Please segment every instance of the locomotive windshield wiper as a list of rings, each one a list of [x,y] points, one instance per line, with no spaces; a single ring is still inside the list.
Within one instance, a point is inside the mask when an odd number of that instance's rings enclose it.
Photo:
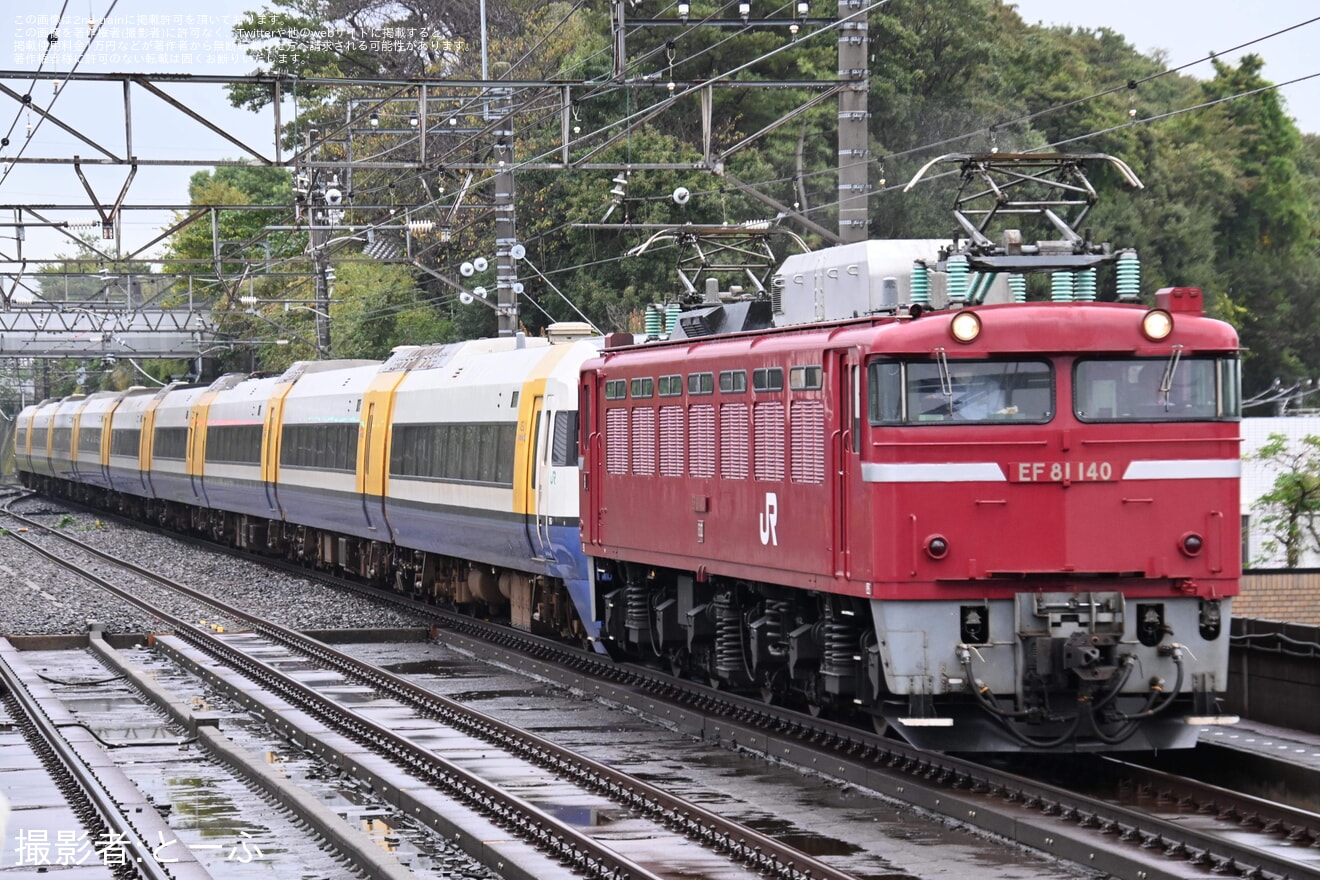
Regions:
[[[1183,347],[1181,344],[1174,344],[1169,361],[1166,365],[1159,388],[1159,392],[1166,411],[1170,406],[1170,393],[1173,381],[1180,359]]]
[[[940,392],[946,399],[951,401],[953,397],[953,387],[945,350],[944,348],[936,348],[934,352],[937,365],[940,387]]]

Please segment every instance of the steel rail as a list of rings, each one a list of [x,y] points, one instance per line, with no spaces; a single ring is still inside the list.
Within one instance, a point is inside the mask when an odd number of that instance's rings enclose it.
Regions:
[[[254,631],[310,656],[393,697],[423,713],[518,755],[642,814],[704,846],[721,851],[749,867],[779,877],[824,880],[855,880],[852,876],[776,840],[628,774],[421,687],[403,677],[368,664],[315,639],[226,604],[216,598],[49,529],[37,521],[27,522],[97,557],[221,610],[225,614],[250,625]],[[322,718],[354,735],[385,741],[392,756],[401,756],[411,771],[423,770],[447,788],[462,792],[464,799],[506,824],[510,806],[535,818],[536,827],[561,826],[561,837],[581,838],[565,854],[573,864],[582,861],[581,849],[610,870],[592,876],[652,877],[649,872],[544,812],[385,728],[367,733],[374,725],[308,686],[219,640],[211,633],[164,611],[95,575],[80,571],[80,575],[132,602],[171,625],[179,636],[274,690],[293,695]],[[14,537],[60,564],[69,563],[23,537]],[[537,835],[530,842],[545,845],[544,835]]]
[[[103,787],[97,775],[59,731],[17,673],[0,652],[0,683],[38,739],[38,754],[46,752],[44,763],[94,841],[109,833],[117,844],[122,844],[125,860],[123,864],[107,864],[118,877],[135,877],[144,880],[209,880],[211,875],[198,862],[178,862],[172,870],[154,857],[152,844],[144,840],[112,794]]]
[[[817,746],[828,745],[843,759],[863,762],[881,773],[892,773],[910,781],[914,779],[951,789],[991,794],[1009,802],[1039,810],[1040,814],[1073,822],[1077,827],[1115,836],[1146,850],[1159,849],[1169,857],[1209,866],[1217,873],[1236,873],[1261,880],[1314,877],[1314,868],[1215,833],[1209,832],[946,754],[928,752],[839,723],[794,713],[789,718],[754,699],[658,675],[652,668],[622,666],[555,641],[501,627],[309,569],[284,560],[242,552],[198,538],[161,531],[174,539],[183,539],[219,552],[226,552],[426,613],[455,631],[483,641],[506,645],[512,654],[546,657],[557,655],[580,673],[665,695],[659,698],[700,705],[701,710],[780,735],[788,732]],[[905,786],[899,784],[881,792],[905,800]],[[979,826],[976,815],[950,814],[953,818]],[[1247,816],[1255,811],[1245,807],[1237,812]],[[992,822],[981,827],[996,830]]]

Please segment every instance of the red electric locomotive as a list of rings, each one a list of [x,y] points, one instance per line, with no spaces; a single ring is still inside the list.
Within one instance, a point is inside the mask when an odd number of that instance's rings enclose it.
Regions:
[[[1227,682],[1228,614],[1239,576],[1239,361],[1235,330],[1202,315],[1200,290],[1170,289],[1159,292],[1155,309],[1116,303],[1009,304],[612,349],[583,366],[582,541],[592,567],[605,644],[615,655],[662,661],[721,687],[760,688],[767,698],[798,698],[814,709],[856,709],[921,746],[948,750],[1164,748],[1191,745],[1197,733],[1188,716],[1210,716]]]

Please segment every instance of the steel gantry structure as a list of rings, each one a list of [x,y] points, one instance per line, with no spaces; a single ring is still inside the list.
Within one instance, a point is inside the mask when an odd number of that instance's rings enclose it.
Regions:
[[[832,243],[865,239],[868,194],[867,13],[872,9],[861,0],[839,1],[836,18],[811,18],[805,1],[785,20],[701,21],[702,26],[760,28],[838,32],[838,79],[789,81],[739,78],[741,68],[696,82],[629,75],[627,36],[637,29],[688,26],[687,15],[628,20],[626,0],[612,2],[616,60],[611,82],[549,80],[176,75],[0,70],[0,108],[5,97],[30,118],[27,140],[0,147],[0,357],[193,357],[242,340],[226,338],[220,325],[227,314],[255,311],[257,280],[287,275],[311,278],[314,295],[301,307],[316,314],[316,351],[330,353],[331,256],[411,265],[440,279],[458,295],[471,295],[466,277],[434,259],[476,217],[494,218],[498,332],[511,335],[518,326],[518,245],[513,184],[515,171],[691,171],[711,174],[783,215],[787,222]],[[834,231],[729,173],[726,161],[781,126],[832,99],[838,100],[838,229]],[[295,183],[293,204],[233,205],[138,202],[132,195],[160,168],[286,167]],[[716,90],[799,89],[809,96],[784,118],[732,143],[717,144]],[[699,121],[698,156],[692,161],[632,163],[614,157],[630,131],[674,112]],[[203,109],[218,88],[239,86],[267,92],[258,135],[248,135]],[[55,203],[5,199],[4,181],[51,170],[68,170],[87,200]],[[625,119],[605,120],[583,133],[577,119],[580,103],[603,89],[629,89],[638,109]],[[109,135],[33,94],[42,82],[59,98],[82,88],[99,90],[97,125],[111,127]],[[156,248],[197,224],[210,227],[210,255],[170,259],[164,268]],[[341,90],[342,118],[311,122],[302,107],[306,95],[328,89]],[[261,234],[240,242],[225,241],[222,231],[231,212],[266,211]],[[33,253],[32,237],[38,230],[72,241],[81,252],[73,259]],[[171,215],[149,241],[129,241],[125,229],[135,216]],[[411,199],[400,203],[380,179],[404,174],[422,183]],[[47,147],[39,132],[46,126],[76,140],[76,152]],[[141,120],[150,113],[170,116],[146,135]]]

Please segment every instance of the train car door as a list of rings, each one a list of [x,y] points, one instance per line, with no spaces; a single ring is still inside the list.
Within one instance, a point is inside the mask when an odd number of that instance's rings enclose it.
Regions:
[[[859,358],[855,350],[830,350],[827,357],[827,380],[830,384],[831,403],[830,434],[830,472],[833,485],[831,512],[831,526],[834,576],[848,579],[851,575],[850,522],[849,513],[853,495],[851,488],[860,475],[859,456],[861,425],[861,390]]]
[[[547,434],[553,423],[553,413],[547,412],[545,396],[538,395],[533,398],[530,416],[530,433],[525,447],[527,482],[530,494],[524,509],[524,527],[533,557],[544,560],[552,557],[545,514],[548,509],[549,491],[542,483],[550,472],[548,457],[549,443]]]
[[[381,438],[377,435],[382,426],[377,424],[377,402],[370,399],[370,391],[365,409],[365,416],[361,424],[361,438],[359,443],[358,472],[361,476],[360,496],[364,515],[368,529],[374,531],[385,525],[384,505],[385,481],[382,457],[376,454]]]

